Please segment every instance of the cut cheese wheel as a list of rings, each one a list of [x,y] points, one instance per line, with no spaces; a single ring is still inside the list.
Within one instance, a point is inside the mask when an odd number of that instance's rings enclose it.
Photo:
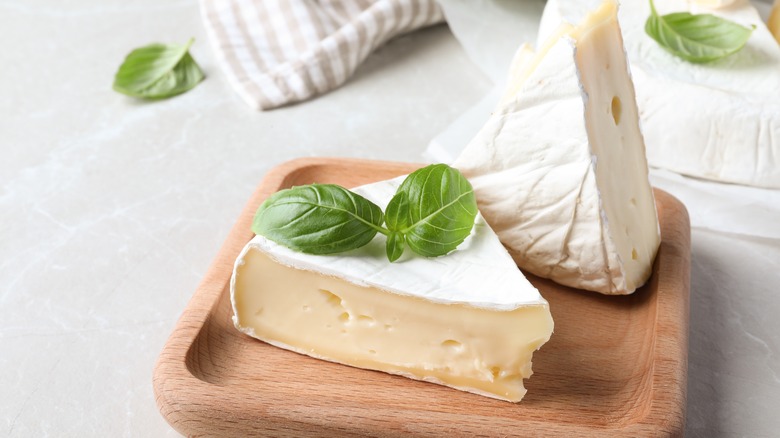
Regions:
[[[578,26],[562,25],[556,28],[532,61],[523,55],[524,67],[514,69],[523,73],[509,79],[508,94],[486,124],[454,163],[469,179],[474,187],[480,210],[521,268],[564,285],[609,294],[629,294],[645,283],[650,275],[660,238],[654,199],[649,181],[644,142],[638,123],[638,113],[617,19],[617,4],[608,0],[584,19]]]

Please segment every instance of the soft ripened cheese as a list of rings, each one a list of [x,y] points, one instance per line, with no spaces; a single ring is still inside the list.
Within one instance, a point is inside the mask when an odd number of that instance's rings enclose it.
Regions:
[[[623,1],[619,15],[624,40],[634,82],[649,164],[684,174],[713,180],[780,189],[780,48],[750,2],[742,0],[723,8],[714,9],[681,0],[654,0],[659,14],[685,11],[718,15],[743,25],[755,27],[745,47],[737,53],[717,61],[700,64],[687,62],[666,51],[645,33],[645,22],[650,13],[649,1],[645,0]],[[598,0],[548,0],[540,23],[539,42],[556,31],[561,20],[569,21],[581,19]]]
[[[441,384],[495,398],[516,402],[525,394],[523,379],[530,376],[532,353],[549,339],[553,326],[548,304],[522,274],[488,225],[478,216],[473,233],[455,251],[443,257],[425,258],[406,252],[398,262],[390,263],[386,258],[383,238],[377,237],[365,247],[347,253],[325,256],[297,253],[258,235],[246,246],[236,262],[231,287],[235,326],[244,333],[276,346],[321,359]],[[361,187],[354,190],[384,208],[402,180],[398,179]]]
[[[531,69],[522,79],[510,78],[507,98],[454,163],[473,184],[480,209],[520,267],[568,286],[609,294],[630,294],[648,279],[660,240],[653,193],[649,183],[644,143],[639,128],[633,88],[626,64],[614,2],[608,0],[577,27],[560,26],[532,61],[525,54],[517,59]],[[513,71],[524,71],[523,66],[514,66]]]

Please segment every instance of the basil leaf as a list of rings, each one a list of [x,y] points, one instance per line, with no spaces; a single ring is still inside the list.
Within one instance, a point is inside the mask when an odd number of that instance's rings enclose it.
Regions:
[[[329,184],[313,184],[280,191],[268,198],[259,208],[254,218],[252,229],[255,233],[296,251],[312,254],[332,254],[362,247],[372,240],[377,232],[387,233],[381,226],[384,220],[382,211],[376,204],[340,186]]]
[[[687,12],[672,13],[667,15],[659,16],[652,0],[650,0],[651,14],[646,21],[645,32],[667,51],[685,60],[696,63],[708,62],[723,58],[739,51],[747,42],[753,29],[744,27],[733,22],[711,14],[691,14]]]
[[[405,191],[400,191],[400,186],[397,192],[388,204],[386,208],[385,222],[389,231],[396,231],[407,227],[412,223],[409,211],[409,202],[408,193]]]
[[[118,92],[135,97],[151,99],[157,99],[171,97],[185,92],[196,86],[204,77],[200,68],[188,51],[194,40],[190,39],[185,45],[174,45],[154,44],[133,50],[126,58],[118,70],[114,78],[113,89]]]
[[[405,247],[405,238],[403,234],[395,232],[391,232],[387,237],[386,246],[386,251],[389,262],[394,262],[400,258],[404,251]]]
[[[399,188],[396,195],[388,206],[388,216],[391,221],[387,223],[390,230],[404,234],[406,242],[415,253],[430,257],[445,255],[455,249],[471,232],[478,209],[472,186],[460,172],[444,164],[437,164],[425,167],[414,172],[407,177]],[[404,213],[403,199],[398,196],[406,196],[407,200],[406,213]]]
[[[391,234],[388,235],[386,250],[388,258],[391,262],[396,261],[403,253],[405,245],[405,239],[403,234],[396,231],[407,227],[410,223],[408,196],[407,192],[402,191],[396,193],[386,207],[385,220],[386,225]]]

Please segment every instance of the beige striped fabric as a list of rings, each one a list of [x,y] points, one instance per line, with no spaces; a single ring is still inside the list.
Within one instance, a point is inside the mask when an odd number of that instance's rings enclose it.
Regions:
[[[391,38],[405,32],[443,21],[443,14],[434,0],[201,0],[201,10],[208,33],[223,69],[242,98],[254,108],[266,110],[294,102],[302,101],[336,88],[347,80],[370,52]]]

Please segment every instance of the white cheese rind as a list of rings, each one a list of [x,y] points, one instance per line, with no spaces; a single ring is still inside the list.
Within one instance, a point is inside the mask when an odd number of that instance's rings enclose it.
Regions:
[[[524,305],[535,305],[545,301],[518,269],[507,269],[515,263],[483,218],[478,215],[471,235],[454,251],[445,257],[435,258],[426,258],[414,255],[408,247],[401,259],[393,264],[388,262],[385,253],[385,240],[377,237],[364,247],[349,252],[324,256],[299,253],[260,236],[254,237],[247,246],[256,248],[271,255],[277,262],[295,268],[314,271],[344,279],[359,286],[371,286],[402,295],[410,295],[445,304],[459,303],[499,310],[511,310]],[[383,210],[405,177],[360,187],[352,190],[380,206]]]
[[[490,228],[478,217],[474,232],[458,249],[446,256],[431,259],[409,254],[391,265],[386,258],[383,238],[378,237],[368,246],[345,255],[317,256],[296,253],[260,237],[253,239],[244,249],[236,261],[231,282],[231,299],[234,323],[240,331],[276,346],[324,360],[406,376],[512,402],[519,401],[525,393],[522,380],[531,375],[532,353],[550,338],[553,326],[548,304],[524,277]],[[383,207],[393,195],[401,178],[355,189],[359,193]]]
[[[723,8],[712,8],[700,4],[671,0],[656,0],[655,5],[660,14],[674,12],[709,13],[720,16],[746,26],[756,26],[746,46],[736,54],[714,62],[699,64],[684,61],[667,52],[645,33],[644,24],[650,13],[648,1],[623,2],[619,15],[626,49],[636,89],[637,102],[647,147],[647,157],[650,164],[684,174],[714,180],[771,188],[780,188],[780,68],[780,48],[754,7],[747,1],[740,1]],[[549,0],[542,16],[538,41],[544,41],[557,27],[561,21],[579,21],[598,0]]]
[[[660,239],[654,200],[648,178],[642,137],[638,127],[636,106],[612,3],[607,2],[593,18],[546,43],[530,75],[525,78],[513,98],[507,98],[454,163],[473,183],[481,211],[520,266],[535,274],[568,286],[609,294],[629,294],[644,283],[649,276]]]

